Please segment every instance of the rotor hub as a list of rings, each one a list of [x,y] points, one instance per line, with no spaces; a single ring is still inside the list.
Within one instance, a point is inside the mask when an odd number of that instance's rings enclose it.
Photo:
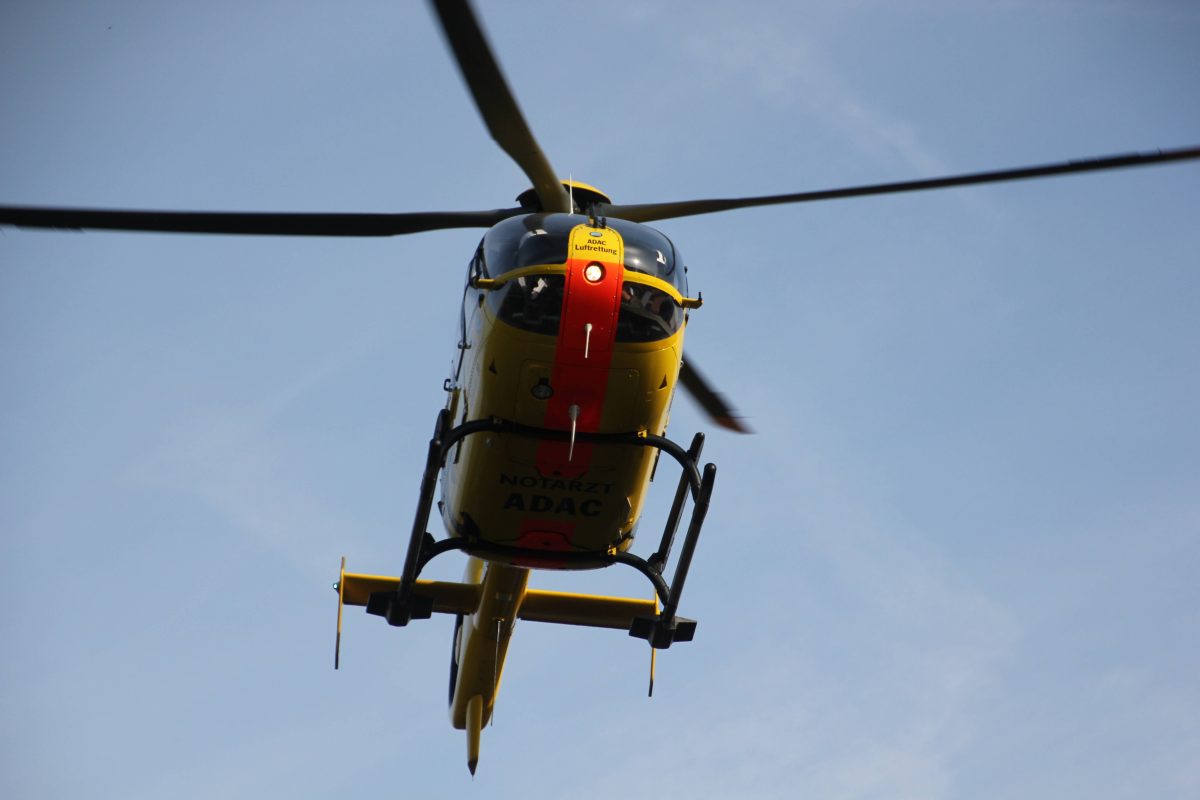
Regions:
[[[611,204],[611,198],[598,188],[584,183],[572,180],[563,180],[561,183],[572,199],[575,213],[585,213],[595,205],[600,203]],[[539,212],[543,210],[542,206],[535,189],[531,188],[518,195],[516,199],[522,208],[528,209],[532,212]]]

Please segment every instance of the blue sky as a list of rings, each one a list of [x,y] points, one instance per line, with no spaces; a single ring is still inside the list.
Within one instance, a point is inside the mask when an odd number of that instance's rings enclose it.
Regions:
[[[736,212],[665,223],[707,304],[692,316],[687,351],[751,419],[753,438],[711,432],[706,454],[719,465],[716,496],[681,610],[701,621],[696,640],[661,654],[655,698],[645,699],[646,647],[618,633],[520,625],[474,784],[443,706],[451,625],[440,619],[396,631],[365,615],[347,619],[341,672],[331,670],[337,557],[363,572],[396,570],[449,360],[459,287],[479,232],[446,232],[368,242],[0,231],[0,527],[3,550],[0,792],[7,797],[343,797],[368,793],[515,796],[922,798],[1195,797],[1200,788],[1200,589],[1200,369],[1200,165],[1187,165],[947,192]],[[481,3],[481,15],[530,122],[555,167],[629,202],[796,191],[1200,142],[1200,12],[1189,2],[640,3]],[[526,182],[487,137],[423,3],[43,2],[0,6],[0,203],[186,209],[393,211],[504,207]],[[538,575],[539,587],[644,594],[635,574]],[[709,425],[680,399],[670,429],[680,440]],[[652,540],[670,488],[660,482],[642,537]],[[434,572],[457,577],[450,555]]]

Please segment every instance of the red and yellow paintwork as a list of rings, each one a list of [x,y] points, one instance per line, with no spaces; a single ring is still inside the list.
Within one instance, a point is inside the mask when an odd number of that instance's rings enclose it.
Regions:
[[[613,598],[529,590],[529,568],[566,568],[556,552],[612,553],[631,546],[658,451],[645,447],[576,441],[555,441],[490,432],[464,437],[448,456],[442,472],[441,515],[450,536],[524,549],[521,557],[470,556],[461,584],[418,580],[415,591],[433,598],[434,611],[457,614],[449,712],[454,726],[468,733],[468,761],[473,772],[478,756],[480,730],[491,716],[512,628],[518,618],[627,629],[635,617],[656,613],[656,599]],[[679,374],[685,324],[665,339],[618,343],[616,330],[625,284],[645,284],[666,294],[683,309],[699,306],[663,279],[624,267],[624,243],[619,232],[581,216],[569,235],[566,262],[521,268],[492,278],[473,277],[464,294],[461,356],[448,384],[450,424],[497,419],[537,428],[584,433],[665,433],[671,401]],[[508,281],[563,275],[563,300],[557,335],[537,333],[506,323],[487,301],[488,293],[501,291]],[[342,573],[339,593],[346,604],[365,604],[372,591],[395,590],[398,578]],[[600,265],[600,279],[589,279],[588,268]],[[552,388],[549,396],[531,390],[541,384]],[[530,551],[545,551],[545,557],[529,557]]]
[[[646,283],[684,302],[677,289],[659,278],[623,269],[623,243],[617,230],[580,224],[571,232],[567,263],[524,268],[467,291],[465,350],[449,401],[453,424],[494,417],[544,429],[571,430],[570,408],[577,407],[577,432],[664,434],[680,365],[684,328],[663,341],[615,343],[616,323],[624,282]],[[442,480],[442,517],[451,536],[474,532],[487,542],[548,550],[602,551],[629,548],[655,457],[655,450],[614,445],[544,441],[488,433],[467,438],[446,466]],[[555,337],[524,331],[500,321],[483,296],[507,280],[564,274],[566,283],[559,333]],[[594,284],[585,279],[584,269],[595,262],[603,267],[604,277]],[[538,399],[530,390],[543,380],[554,389],[550,399]]]

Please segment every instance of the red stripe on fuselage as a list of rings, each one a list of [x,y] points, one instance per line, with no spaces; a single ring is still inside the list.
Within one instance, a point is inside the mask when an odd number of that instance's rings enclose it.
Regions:
[[[551,429],[571,430],[570,408],[577,405],[576,433],[598,432],[602,417],[612,358],[623,283],[623,264],[608,257],[588,256],[569,259],[561,318],[551,379],[554,392],[547,405],[543,426]],[[587,471],[591,458],[591,444],[576,441],[572,452],[569,442],[542,441],[537,449],[537,469],[545,476],[578,477]],[[586,266],[598,262],[604,269],[603,279],[591,284],[584,276]],[[576,237],[585,235],[589,229],[582,226],[572,234],[571,255],[584,255],[587,251],[575,246]]]

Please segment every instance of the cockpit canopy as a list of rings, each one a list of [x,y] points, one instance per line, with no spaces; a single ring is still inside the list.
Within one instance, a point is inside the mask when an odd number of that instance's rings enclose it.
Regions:
[[[482,243],[482,277],[497,278],[510,271],[532,266],[566,263],[569,234],[577,225],[586,223],[588,218],[581,215],[555,214],[533,214],[504,220],[489,230]],[[673,285],[686,297],[686,282],[682,267],[677,268],[675,250],[672,242],[659,232],[644,225],[616,219],[607,219],[606,225],[616,230],[624,241],[624,265],[626,269],[658,277]]]
[[[577,226],[587,222],[587,216],[561,214],[532,214],[503,221],[488,231],[480,247],[474,268],[484,278],[498,278],[517,269],[567,263],[569,233]],[[557,335],[566,280],[561,274],[534,274],[514,278],[486,295],[489,305],[500,320],[523,330],[546,335]],[[623,287],[616,333],[616,342],[651,342],[668,338],[679,330],[683,323],[683,309],[667,292],[649,285],[626,281]],[[605,223],[620,233],[624,242],[624,266],[626,270],[654,276],[674,286],[682,295],[686,296],[685,269],[678,265],[673,244],[659,232],[640,224],[611,219]]]

